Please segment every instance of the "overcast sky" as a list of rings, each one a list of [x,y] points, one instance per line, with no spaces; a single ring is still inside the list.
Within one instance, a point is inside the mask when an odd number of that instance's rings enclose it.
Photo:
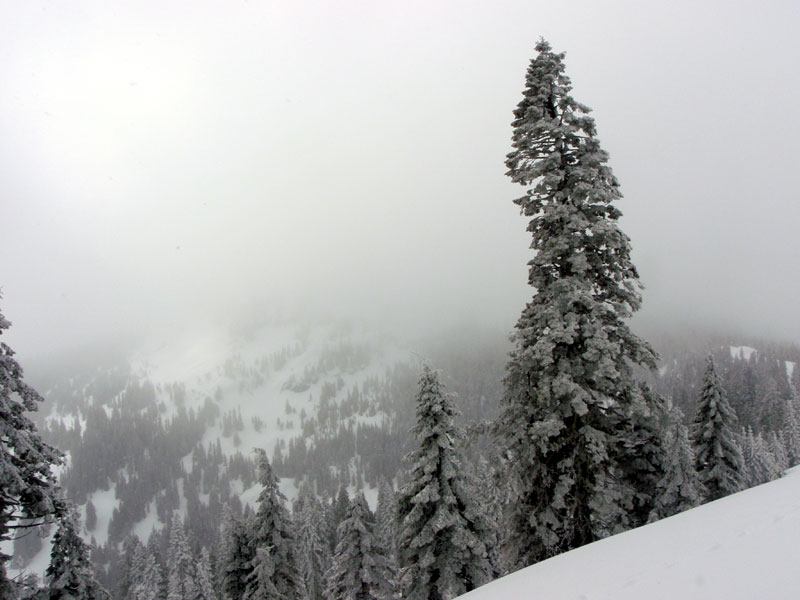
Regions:
[[[799,2],[544,2],[345,1],[222,2],[51,2],[4,0],[0,4],[0,309],[14,324],[6,340],[23,353],[34,353],[175,323],[220,321],[279,296],[283,306],[332,306],[337,314],[390,319],[412,328],[469,320],[510,331],[531,291],[525,284],[530,237],[512,199],[525,192],[505,178],[504,157],[510,148],[512,111],[521,97],[525,70],[540,35],[564,52],[576,99],[593,108],[600,138],[622,187],[622,227],[632,239],[635,259],[646,287],[644,315],[651,321],[723,324],[800,341],[800,247],[797,181],[800,133]]]

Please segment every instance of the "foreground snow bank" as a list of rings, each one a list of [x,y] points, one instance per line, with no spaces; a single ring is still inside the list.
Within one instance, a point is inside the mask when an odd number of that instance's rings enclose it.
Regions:
[[[594,543],[521,570],[461,597],[465,600],[540,598],[550,600],[650,600],[679,598],[740,600],[783,600],[800,596],[800,467],[796,467],[783,478],[702,506],[668,519]]]

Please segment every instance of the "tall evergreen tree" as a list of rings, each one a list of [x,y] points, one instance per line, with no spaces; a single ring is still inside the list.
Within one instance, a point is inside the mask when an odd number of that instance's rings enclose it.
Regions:
[[[218,600],[218,595],[214,588],[210,556],[207,548],[204,546],[201,551],[200,559],[196,566],[197,579],[196,584],[197,593],[193,600]]]
[[[375,522],[376,542],[381,552],[387,558],[392,589],[397,589],[399,585],[398,579],[397,554],[397,540],[398,536],[397,525],[397,500],[391,485],[385,477],[381,477],[378,486],[378,496],[375,514]]]
[[[144,570],[146,558],[146,549],[137,536],[133,534],[129,534],[123,542],[121,574],[119,580],[119,597],[123,600],[130,600],[133,596],[133,590],[140,581],[141,575]]]
[[[14,539],[19,531],[39,526],[67,514],[66,506],[50,467],[62,463],[62,455],[58,450],[43,441],[34,423],[25,413],[37,410],[42,397],[23,381],[23,370],[14,358],[14,351],[6,344],[0,341],[0,542]],[[11,558],[0,550],[0,597],[11,597],[12,591],[7,577],[6,562]],[[0,335],[11,325],[0,311]]]
[[[196,581],[195,560],[191,553],[182,522],[179,516],[174,515],[170,535],[167,565],[167,577],[168,591],[167,600],[174,600],[195,599],[199,592]]]
[[[147,550],[144,565],[144,569],[140,577],[140,581],[136,585],[133,590],[133,596],[134,600],[159,600],[162,598],[163,578],[162,571],[154,553],[150,550]]]
[[[665,473],[659,484],[660,492],[657,496],[656,504],[649,519],[653,521],[674,515],[699,505],[702,501],[701,488],[696,469],[693,451],[689,440],[688,429],[684,423],[684,417],[682,411],[675,406],[670,413],[670,422],[664,439],[665,465]]]
[[[253,559],[254,555],[247,530],[243,522],[233,514],[230,506],[226,504],[223,509],[223,515],[221,537],[220,567],[219,576],[222,592],[226,600],[241,600],[244,596],[246,589],[246,579],[251,571],[250,563]]]
[[[346,488],[343,484],[339,489],[336,499],[332,503],[330,509],[330,522],[329,541],[332,553],[334,552],[338,542],[337,534],[338,528],[345,518],[350,505],[350,499]]]
[[[564,73],[563,54],[553,53],[549,44],[541,39],[528,69],[523,97],[513,114],[513,150],[505,160],[513,182],[530,187],[524,196],[514,201],[529,220],[534,256],[529,262],[529,284],[537,290],[516,324],[505,380],[504,410],[495,425],[509,468],[510,498],[508,550],[510,565],[521,567],[593,541],[611,532],[644,522],[655,504],[652,492],[661,476],[659,422],[663,412],[662,400],[634,377],[634,367],[654,369],[656,357],[650,345],[633,334],[626,321],[641,305],[639,275],[632,262],[629,239],[617,225],[621,213],[612,203],[622,195],[597,138],[595,125],[588,108],[572,99],[570,79]]]
[[[297,532],[297,559],[298,573],[303,585],[303,600],[322,600],[324,596],[325,583],[324,578],[326,572],[330,566],[331,559],[325,527],[325,511],[319,499],[306,487],[301,493],[294,516]]]
[[[376,541],[374,533],[374,521],[362,491],[356,495],[338,529],[339,541],[327,577],[326,597],[330,600],[357,600],[388,599],[393,597],[393,593],[389,563]]]
[[[737,418],[728,401],[715,367],[713,357],[709,354],[700,396],[697,407],[692,435],[695,449],[697,471],[708,501],[716,500],[742,489],[745,469],[742,453],[736,441]]]
[[[416,424],[411,431],[418,441],[418,448],[408,455],[407,460],[411,466],[408,480],[398,494],[399,539],[398,544],[402,597],[414,600],[448,600],[491,581],[496,574],[490,560],[491,550],[489,546],[494,534],[491,525],[473,498],[470,487],[463,476],[462,458],[456,446],[462,434],[454,424],[457,411],[453,402],[445,392],[436,373],[426,366],[421,377],[416,402]]]
[[[263,449],[257,449],[260,477],[260,482],[263,488],[258,499],[259,505],[253,522],[252,543],[256,555],[250,563],[251,571],[246,580],[247,586],[244,597],[247,600],[253,599],[278,598],[285,600],[294,600],[299,597],[300,583],[294,553],[295,539],[293,525],[285,505],[286,499],[279,488],[278,481],[271,468],[266,453]]]
[[[77,531],[77,515],[70,509],[60,518],[58,528],[54,536],[51,551],[51,560],[45,574],[49,591],[47,600],[106,600],[110,597],[97,581],[89,557],[89,548],[79,535]]]

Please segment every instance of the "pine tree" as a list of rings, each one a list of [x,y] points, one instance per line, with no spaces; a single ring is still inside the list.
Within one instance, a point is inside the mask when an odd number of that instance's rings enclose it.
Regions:
[[[696,466],[700,481],[704,487],[706,500],[711,501],[721,498],[742,489],[744,474],[744,461],[734,433],[736,429],[737,419],[727,399],[714,364],[713,356],[709,354],[700,397],[694,421],[694,428],[692,434],[696,457]]]
[[[649,345],[633,334],[625,321],[642,305],[638,273],[632,262],[629,239],[617,226],[621,213],[612,203],[621,197],[618,183],[607,163],[608,156],[599,143],[589,109],[572,98],[570,80],[564,73],[563,54],[552,53],[550,45],[541,39],[528,69],[523,98],[514,112],[513,149],[505,161],[512,181],[530,187],[524,196],[514,201],[529,220],[534,256],[529,263],[529,284],[537,290],[517,321],[504,383],[503,412],[494,427],[509,468],[510,501],[507,548],[509,564],[519,568],[593,541],[611,532],[645,522],[655,503],[652,492],[663,473],[658,429],[663,410],[661,399],[634,377],[634,368],[655,369],[656,354]]]
[[[221,588],[224,596],[227,600],[241,600],[244,596],[246,589],[245,579],[251,572],[250,564],[255,556],[251,546],[247,530],[241,520],[234,515],[229,505],[226,504],[223,509],[223,516],[221,536],[220,571]]]
[[[650,516],[650,522],[674,515],[702,504],[701,488],[696,469],[694,456],[688,434],[688,429],[684,423],[684,416],[680,408],[674,407],[670,414],[670,422],[664,439],[665,465],[665,473],[659,484],[659,491],[656,504]]]
[[[77,533],[77,516],[73,510],[69,510],[60,518],[58,528],[53,539],[50,563],[45,574],[49,591],[48,600],[106,600],[110,597],[97,581],[89,557],[89,548]]]
[[[494,565],[490,563],[492,527],[472,497],[470,488],[462,474],[462,458],[456,446],[462,435],[454,424],[457,411],[453,402],[445,393],[436,373],[425,366],[419,384],[420,388],[416,398],[416,425],[411,429],[420,447],[408,455],[407,460],[411,466],[408,481],[398,493],[399,540],[398,544],[402,597],[414,600],[448,600],[491,581],[495,575]]]
[[[180,517],[176,515],[173,519],[170,536],[167,564],[167,575],[168,591],[167,600],[175,600],[194,599],[199,593],[196,583],[195,561],[192,555]]]
[[[300,585],[294,553],[295,542],[292,523],[285,505],[286,499],[278,487],[278,481],[271,468],[266,453],[262,448],[257,450],[261,484],[263,488],[258,498],[259,506],[256,512],[253,527],[252,543],[256,553],[250,564],[251,571],[246,580],[247,586],[244,599],[280,598],[287,600],[295,600],[299,595]]]
[[[23,370],[14,358],[14,352],[6,343],[0,342],[0,491],[0,543],[14,539],[17,532],[51,522],[68,512],[50,467],[62,463],[62,455],[59,451],[42,440],[34,423],[26,416],[25,412],[37,410],[42,397],[23,381]],[[0,597],[9,596],[13,593],[6,573],[6,562],[11,558],[0,550]],[[0,335],[11,325],[0,311]]]
[[[388,599],[393,597],[388,561],[377,544],[374,533],[374,521],[362,491],[356,495],[338,529],[338,544],[332,560],[332,565],[327,574],[326,599],[331,600],[355,600]]]

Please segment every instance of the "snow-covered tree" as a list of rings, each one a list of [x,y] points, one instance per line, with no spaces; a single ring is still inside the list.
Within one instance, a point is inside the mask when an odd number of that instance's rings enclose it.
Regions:
[[[656,495],[656,503],[650,517],[650,522],[674,515],[694,507],[702,503],[701,487],[696,470],[694,455],[689,438],[688,429],[684,423],[684,416],[680,408],[674,406],[670,413],[670,421],[664,438],[665,470],[663,478],[658,483],[659,491]]]
[[[790,388],[791,396],[784,409],[783,430],[783,435],[790,464],[791,467],[800,464],[800,397],[794,385],[790,383]],[[800,367],[794,367],[797,371]]]
[[[339,489],[336,499],[332,503],[330,507],[329,526],[330,526],[329,535],[329,541],[332,553],[334,552],[338,541],[337,535],[338,527],[344,519],[349,508],[350,504],[350,499],[346,488],[343,484]]]
[[[376,541],[374,531],[374,521],[362,491],[356,495],[338,529],[338,544],[332,560],[332,565],[327,574],[326,599],[333,600],[389,599],[393,597],[391,574],[388,561]]]
[[[445,393],[437,374],[426,366],[421,377],[416,402],[416,424],[411,431],[417,439],[418,448],[406,456],[410,469],[407,482],[398,493],[399,540],[398,544],[402,597],[414,600],[433,598],[448,600],[491,581],[497,573],[490,559],[494,532],[481,507],[477,505],[463,474],[461,453],[456,449],[461,433],[454,424],[457,411],[452,399]]]
[[[162,598],[163,578],[162,572],[155,555],[152,551],[146,550],[143,570],[138,578],[139,580],[133,588],[131,596],[135,600],[159,600]]]
[[[195,560],[192,555],[180,517],[175,515],[171,526],[167,565],[167,577],[168,591],[167,600],[180,600],[196,598],[199,592],[196,579]]]
[[[324,596],[325,582],[325,574],[330,566],[331,556],[326,536],[324,508],[317,497],[306,487],[301,493],[296,506],[294,517],[297,533],[297,549],[296,553],[298,573],[303,585],[303,600],[322,600]]]
[[[121,600],[130,600],[133,596],[133,590],[140,581],[141,574],[144,570],[146,558],[146,549],[137,536],[133,534],[129,534],[124,541],[122,553],[123,559],[122,570],[119,582],[119,591]]]
[[[737,418],[728,401],[715,367],[713,356],[709,354],[693,426],[692,436],[695,450],[696,466],[700,481],[705,491],[704,495],[707,501],[716,500],[742,489],[745,468],[742,453],[736,439]]]
[[[14,351],[6,344],[0,341],[0,542],[11,540],[23,531],[51,522],[68,512],[50,467],[62,463],[61,452],[43,441],[34,423],[25,413],[37,410],[42,397],[23,381],[23,370],[14,358]],[[10,557],[0,550],[0,597],[11,597],[12,591],[7,577],[6,564]],[[0,311],[0,335],[11,325]]]
[[[653,490],[663,474],[658,427],[663,411],[662,400],[634,377],[634,368],[655,369],[656,354],[647,343],[633,334],[626,321],[642,304],[638,273],[632,262],[630,242],[617,223],[622,213],[612,203],[622,196],[586,107],[573,99],[562,55],[552,52],[550,45],[541,39],[527,71],[524,96],[514,112],[512,151],[505,160],[511,180],[529,188],[524,196],[514,201],[529,220],[534,256],[529,262],[529,284],[537,291],[520,316],[511,340],[515,343],[506,370],[503,411],[495,425],[507,465],[511,496],[508,514],[508,561],[519,568],[593,541],[610,532],[645,522],[654,505]]]
[[[221,589],[226,600],[241,600],[244,596],[246,589],[246,579],[251,571],[250,564],[254,557],[247,529],[242,521],[234,515],[229,505],[224,505],[223,512],[221,539],[220,564],[219,566]]]
[[[391,485],[385,477],[379,479],[377,504],[375,514],[375,524],[376,542],[382,553],[387,559],[390,572],[391,585],[393,589],[398,589],[397,542],[398,533],[397,526],[397,499]]]
[[[207,548],[204,546],[201,551],[200,559],[196,566],[196,573],[197,577],[196,584],[197,594],[193,600],[218,600],[219,596],[214,588],[210,556]]]
[[[89,548],[77,532],[77,515],[70,509],[59,520],[59,524],[53,539],[50,563],[45,573],[49,600],[106,600],[110,597],[97,581],[89,557]]]
[[[293,524],[285,505],[286,499],[279,488],[278,481],[271,468],[266,453],[262,448],[257,451],[261,484],[263,488],[258,499],[259,506],[255,515],[251,540],[256,554],[250,564],[251,571],[246,580],[247,586],[244,599],[280,598],[286,600],[294,600],[298,598],[301,584],[298,574],[294,551],[295,540]]]

